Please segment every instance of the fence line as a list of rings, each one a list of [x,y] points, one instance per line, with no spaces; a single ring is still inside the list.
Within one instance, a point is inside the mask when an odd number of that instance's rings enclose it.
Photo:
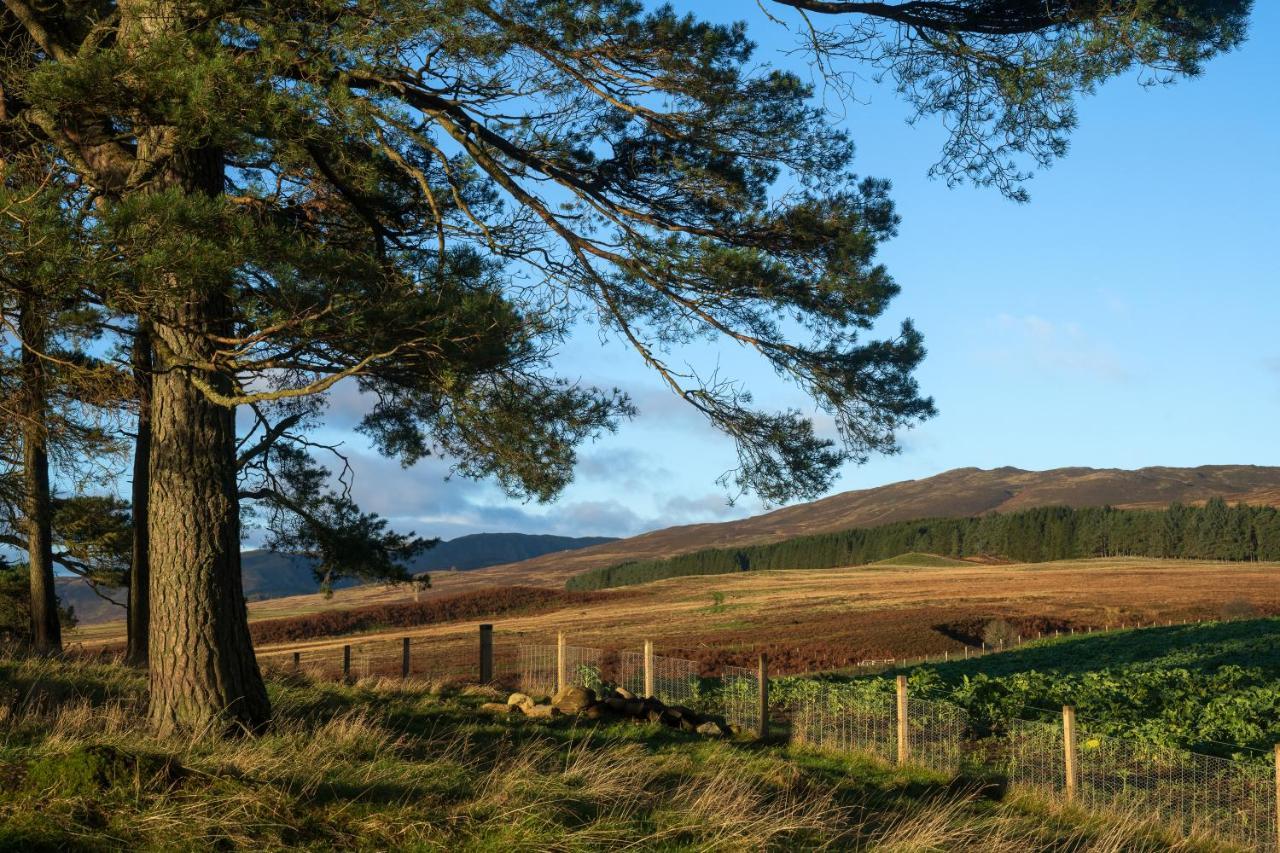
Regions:
[[[947,702],[907,697],[905,720],[899,713],[895,695],[887,692],[851,693],[822,684],[798,698],[791,709],[795,741],[831,749],[867,753],[888,762],[905,762],[947,773],[963,772],[1004,777],[1011,789],[1033,793],[1047,799],[1073,801],[1088,809],[1144,815],[1184,834],[1204,834],[1259,850],[1277,850],[1277,781],[1271,768],[1120,738],[1091,734],[1085,724],[1076,730],[1073,711],[1062,725],[1014,719],[1003,736],[973,739],[964,709]],[[905,731],[908,742],[904,751],[899,733]]]
[[[792,742],[830,750],[865,753],[889,763],[910,763],[937,771],[1001,777],[1012,790],[1029,792],[1046,799],[1074,801],[1084,808],[1146,815],[1184,833],[1207,835],[1260,850],[1280,851],[1280,747],[1274,769],[1090,732],[1087,719],[1076,724],[1073,710],[1065,708],[1063,724],[1018,720],[1008,722],[999,736],[975,738],[965,709],[951,703],[910,696],[902,679],[896,692],[811,681],[786,706]],[[563,638],[555,645],[497,643],[490,639],[441,641],[421,638],[369,639],[317,650],[260,652],[259,661],[265,669],[305,671],[317,677],[345,678],[406,676],[431,681],[482,682],[514,687],[535,695],[551,695],[562,685],[623,687],[633,694],[720,715],[739,732],[765,733],[768,724],[767,673],[742,667],[725,666],[717,679],[702,678],[696,661],[654,655],[651,648],[614,652],[570,645]]]

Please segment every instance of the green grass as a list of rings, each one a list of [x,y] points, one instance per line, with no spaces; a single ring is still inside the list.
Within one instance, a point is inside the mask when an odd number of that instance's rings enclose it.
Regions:
[[[870,563],[869,566],[937,567],[975,566],[973,562],[933,554],[916,552],[909,552],[889,558]]]
[[[860,757],[816,752],[778,742],[710,741],[647,725],[617,723],[596,725],[563,719],[548,723],[476,713],[485,691],[433,691],[419,682],[372,681],[346,686],[293,677],[269,683],[277,717],[270,734],[237,740],[156,738],[145,729],[145,678],[114,665],[0,659],[0,850],[195,850],[372,849],[478,851],[615,849],[629,844],[645,850],[785,850],[821,847],[857,850],[1087,851],[1210,850],[1207,843],[1174,842],[1140,821],[1094,818],[1021,800],[1001,801],[967,781],[914,770],[897,771]]]

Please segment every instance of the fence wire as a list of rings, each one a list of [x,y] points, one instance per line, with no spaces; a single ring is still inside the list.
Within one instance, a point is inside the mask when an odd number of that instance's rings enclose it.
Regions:
[[[434,683],[477,683],[480,679],[480,654],[478,642],[458,639],[411,638],[406,662],[403,637],[383,639],[357,640],[345,645],[350,649],[347,670],[344,674],[344,646],[292,650],[270,650],[257,653],[259,664],[266,673],[301,672],[318,679],[340,679],[345,675],[352,679],[375,677],[399,678],[404,677]],[[495,638],[492,647],[492,666],[489,682],[498,686],[513,686],[519,679],[517,648],[513,645]]]
[[[954,772],[966,766],[968,717],[964,710],[949,703],[925,700],[908,697],[908,731],[907,738],[909,759],[914,763],[941,772]]]
[[[895,697],[888,694],[852,694],[826,684],[820,684],[799,699],[792,710],[792,737],[802,743],[834,750],[864,752],[887,761],[896,760],[897,746]]]
[[[1065,787],[1066,779],[1065,756],[1062,726],[1033,721],[1014,720],[1009,723],[1005,737],[989,742],[996,751],[992,763],[1003,772],[1012,787],[1050,798],[1059,798]]]
[[[1089,733],[1083,720],[1076,738],[1076,801],[1090,809],[1142,815],[1185,834],[1214,838],[1258,850],[1277,851],[1277,780],[1270,766],[1228,760],[1126,739]],[[1067,765],[1061,723],[1010,720],[997,736],[974,739],[965,710],[957,705],[910,696],[907,700],[907,761],[944,773],[973,772],[1004,777],[1012,789],[1062,801],[1067,795]],[[839,751],[857,751],[894,763],[898,757],[896,696],[892,693],[813,681],[787,705],[793,741]],[[653,656],[653,695],[664,702],[721,714],[727,722],[750,732],[759,727],[759,677],[755,670],[725,666],[717,685],[709,686],[693,660]],[[520,645],[494,637],[492,683],[541,696],[554,694],[559,676],[559,659],[556,645]],[[645,655],[639,651],[607,652],[592,648],[564,646],[566,682],[595,689],[613,683],[641,696],[645,694]],[[476,682],[479,677],[479,645],[473,641],[414,638],[409,645],[409,677],[432,682]],[[343,647],[314,649],[259,652],[258,659],[264,671],[301,671],[322,679],[343,676]],[[405,663],[402,639],[353,641],[350,646],[349,677],[400,677]]]
[[[536,695],[551,695],[556,692],[559,681],[559,658],[557,646],[545,645],[521,645],[517,652],[515,667],[517,675],[516,682],[524,692]],[[605,654],[599,649],[570,646],[565,646],[565,677],[567,686],[580,686],[598,690],[603,683],[602,666]]]
[[[759,714],[759,693],[760,685],[758,672],[749,669],[733,666],[726,666],[722,671],[718,710],[725,718],[726,722],[748,731],[757,731],[760,723]]]
[[[1204,834],[1237,842],[1253,849],[1276,849],[1276,782],[1273,769],[1115,737],[1082,734],[1078,737],[1079,801],[1087,807],[1118,810],[1151,816],[1162,824],[1187,834]]]

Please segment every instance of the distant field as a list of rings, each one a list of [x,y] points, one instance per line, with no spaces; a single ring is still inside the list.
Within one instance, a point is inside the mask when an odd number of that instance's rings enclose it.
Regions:
[[[631,588],[627,597],[562,606],[544,612],[389,630],[386,637],[414,636],[444,647],[473,641],[478,621],[494,621],[500,643],[545,642],[564,630],[573,644],[618,649],[633,648],[652,638],[660,654],[699,660],[709,672],[722,664],[749,664],[760,650],[769,653],[778,673],[842,668],[865,660],[936,654],[977,642],[988,620],[1002,618],[1028,637],[1036,632],[1111,625],[1219,618],[1228,603],[1236,607],[1243,596],[1260,615],[1280,615],[1280,564],[1241,564],[1139,559],[1102,559],[1053,563],[932,567],[886,566],[810,571],[765,572],[677,579]],[[345,640],[333,637],[273,645],[276,650],[337,649]],[[250,605],[255,618],[289,615],[279,601]],[[119,630],[74,638],[89,645],[121,639]],[[366,590],[362,597],[336,595],[331,603],[368,604],[373,597]],[[387,601],[412,601],[412,592],[381,592]],[[293,601],[294,614],[314,611],[319,603]]]
[[[912,552],[869,563],[872,566],[940,567],[973,566],[974,562],[932,554]]]

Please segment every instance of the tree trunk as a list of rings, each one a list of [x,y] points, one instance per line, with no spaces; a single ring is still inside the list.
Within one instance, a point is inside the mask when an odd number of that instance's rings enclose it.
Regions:
[[[152,347],[149,333],[144,324],[140,324],[132,351],[132,368],[138,395],[138,414],[133,465],[132,498],[132,552],[128,595],[127,662],[135,666],[147,665],[150,615],[149,580],[149,492],[150,486]]]
[[[151,723],[161,734],[211,731],[222,734],[260,731],[270,719],[270,704],[253,651],[242,587],[234,408],[213,403],[197,383],[227,395],[233,390],[229,377],[213,368],[216,347],[210,336],[227,336],[233,332],[229,274],[225,285],[218,285],[216,275],[186,282],[174,274],[143,284],[153,293],[149,321],[156,367],[151,386],[151,433],[148,511],[150,624],[149,653]],[[178,190],[181,194],[219,196],[223,191],[224,153],[214,148],[176,147],[173,128],[158,128],[138,134],[137,159],[161,164],[145,191]],[[164,2],[122,3],[121,37],[135,45],[161,29],[180,24]],[[185,203],[179,194],[174,205]]]
[[[46,370],[41,355],[46,344],[46,323],[37,300],[25,292],[20,297],[19,333],[23,344],[21,358],[24,404],[22,425],[25,493],[24,522],[28,553],[30,584],[30,610],[33,648],[39,654],[58,654],[63,650],[53,569],[51,519],[52,512],[49,479],[46,418]]]
[[[162,733],[197,730],[260,730],[269,718],[269,703],[252,648],[242,587],[236,471],[234,409],[214,404],[193,384],[189,369],[161,369],[153,380],[150,510],[151,626],[150,652],[151,720]],[[197,357],[208,347],[200,329],[210,330],[210,319],[226,316],[225,298],[192,293],[182,305],[164,307],[153,329],[175,359]],[[201,370],[204,380],[225,387],[214,374]]]

